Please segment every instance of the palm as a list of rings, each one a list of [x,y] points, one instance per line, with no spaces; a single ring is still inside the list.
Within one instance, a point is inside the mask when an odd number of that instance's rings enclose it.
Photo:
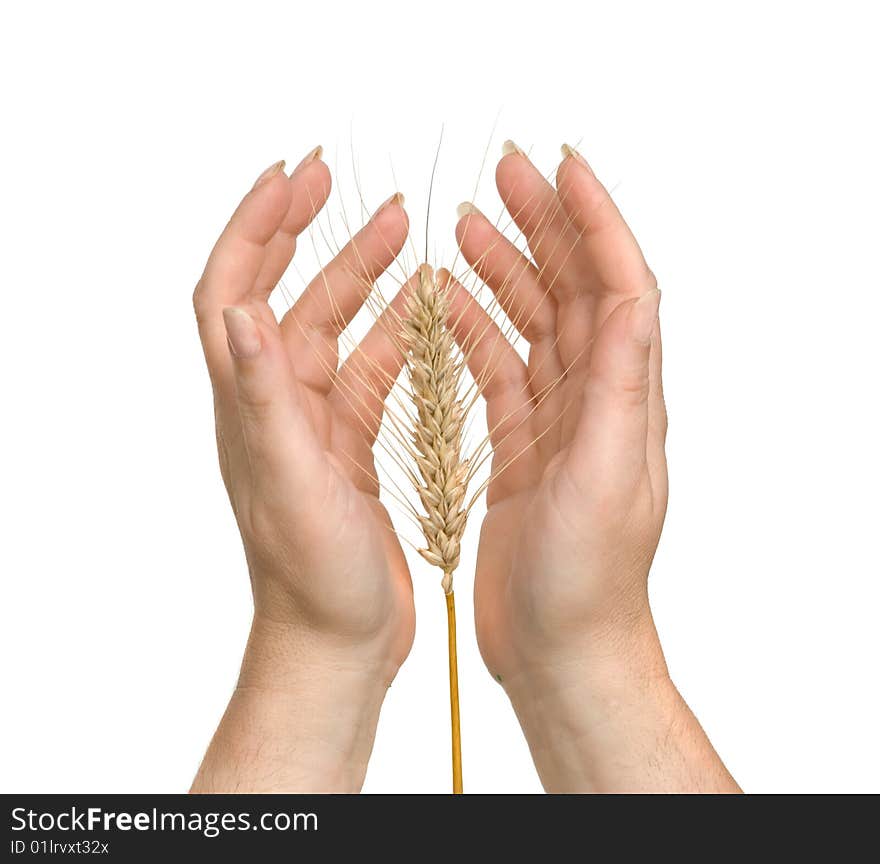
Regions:
[[[381,615],[400,622],[403,629],[410,630],[414,621],[409,573],[401,546],[394,531],[387,511],[379,500],[379,485],[373,455],[375,428],[366,419],[364,407],[350,391],[349,368],[337,373],[335,367],[326,369],[327,382],[316,386],[315,381],[295,376],[295,384],[316,452],[322,454],[322,470],[316,494],[324,497],[315,501],[314,518],[305,520],[298,514],[289,514],[285,535],[298,547],[304,568],[319,568],[324,575],[312,599],[322,617],[335,617],[341,609],[348,616],[353,608],[368,622]],[[309,349],[299,353],[290,347],[291,370],[301,370],[308,365],[304,357],[313,356]]]

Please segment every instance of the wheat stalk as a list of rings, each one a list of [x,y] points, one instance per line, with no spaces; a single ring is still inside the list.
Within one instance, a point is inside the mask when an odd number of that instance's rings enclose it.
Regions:
[[[418,550],[424,559],[442,570],[442,586],[446,597],[449,645],[450,699],[452,730],[453,793],[462,793],[461,754],[453,575],[459,563],[461,541],[467,518],[466,494],[469,475],[469,461],[461,456],[465,412],[460,393],[463,367],[449,325],[449,300],[446,286],[439,286],[431,267],[424,262],[419,269],[415,285],[407,300],[403,331],[410,396],[414,410],[411,432],[411,452],[418,471],[415,487],[424,512],[417,516],[427,546]]]

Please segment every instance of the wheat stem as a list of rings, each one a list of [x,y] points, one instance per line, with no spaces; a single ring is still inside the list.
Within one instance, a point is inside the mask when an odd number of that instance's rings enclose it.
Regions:
[[[459,562],[461,541],[467,518],[465,499],[469,474],[469,461],[462,456],[464,413],[460,395],[463,366],[448,324],[450,307],[446,284],[441,289],[429,265],[420,266],[415,288],[407,299],[407,313],[402,327],[407,349],[406,364],[414,413],[410,449],[420,476],[415,486],[424,513],[418,517],[427,548],[418,550],[425,560],[443,570],[442,585],[446,598],[448,625],[450,698],[452,745],[453,793],[462,793],[460,725],[453,576]]]
[[[451,720],[452,767],[453,781],[453,794],[463,794],[460,721],[456,637],[456,625],[454,592],[450,591],[446,596],[448,629],[449,673]]]

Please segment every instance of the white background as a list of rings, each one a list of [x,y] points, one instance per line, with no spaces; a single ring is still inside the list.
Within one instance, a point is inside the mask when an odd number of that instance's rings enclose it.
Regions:
[[[471,195],[485,147],[494,162],[504,138],[514,138],[549,173],[563,141],[576,142],[617,197],[662,284],[672,503],[651,580],[654,609],[673,675],[737,780],[749,791],[880,789],[878,490],[880,303],[876,249],[880,238],[877,27],[866,4],[756,3],[286,3],[273,4],[55,3],[5,4],[0,25],[2,116],[0,228],[2,461],[0,784],[4,791],[173,791],[187,788],[234,683],[251,610],[245,562],[216,467],[210,396],[190,307],[191,290],[217,232],[258,172],[280,157],[294,164],[319,142],[331,167],[356,156],[371,207],[394,191],[391,163],[411,214],[421,213],[440,124],[447,124],[430,241],[441,263],[451,252],[455,204]],[[435,574],[414,563],[418,627],[415,648],[386,698],[366,791],[446,791],[449,781],[444,609]],[[473,525],[458,584],[465,776],[468,791],[535,791],[540,787],[513,713],[481,664],[473,635],[468,585],[477,525]],[[497,214],[490,169],[476,203]]]

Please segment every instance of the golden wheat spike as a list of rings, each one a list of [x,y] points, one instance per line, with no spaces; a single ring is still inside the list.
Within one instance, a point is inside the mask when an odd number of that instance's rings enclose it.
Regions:
[[[407,309],[403,324],[403,339],[407,348],[406,365],[416,422],[410,428],[412,449],[421,482],[416,489],[424,512],[419,518],[427,547],[419,551],[426,560],[443,571],[442,586],[446,595],[452,591],[453,574],[459,563],[461,542],[466,520],[465,501],[469,463],[462,456],[464,413],[460,395],[462,366],[457,357],[457,349],[448,326],[449,302],[445,288],[438,285],[432,270],[427,264],[422,264],[413,290],[407,299]]]

